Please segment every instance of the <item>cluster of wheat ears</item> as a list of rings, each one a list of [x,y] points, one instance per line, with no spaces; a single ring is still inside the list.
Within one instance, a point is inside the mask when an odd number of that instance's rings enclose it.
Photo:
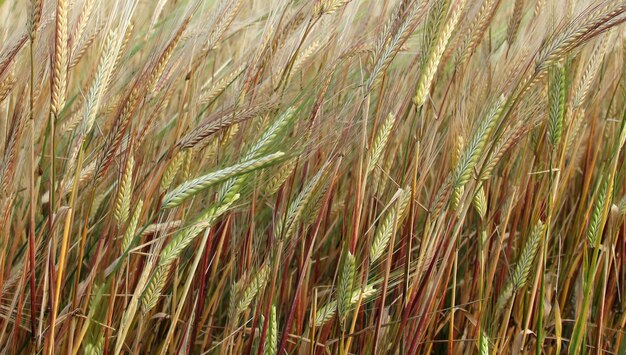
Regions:
[[[4,353],[55,354],[422,354],[549,354],[626,354],[626,151],[626,0],[0,0],[0,350]]]

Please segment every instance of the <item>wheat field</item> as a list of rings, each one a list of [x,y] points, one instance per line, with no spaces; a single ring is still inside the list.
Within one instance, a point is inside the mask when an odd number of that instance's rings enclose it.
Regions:
[[[626,91],[626,0],[0,0],[0,352],[10,354],[579,354],[626,354]]]

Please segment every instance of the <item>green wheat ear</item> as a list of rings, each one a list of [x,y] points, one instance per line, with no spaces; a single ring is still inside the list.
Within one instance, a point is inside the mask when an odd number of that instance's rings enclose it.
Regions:
[[[355,274],[356,274],[355,258],[348,250],[344,255],[343,266],[340,275],[337,291],[337,309],[340,323],[343,327],[344,320],[347,314],[348,308],[350,304],[350,298],[353,290]]]
[[[315,195],[315,193],[326,176],[330,162],[326,162],[317,173],[307,184],[293,201],[289,205],[286,216],[280,218],[275,227],[275,235],[279,238],[286,240],[290,238],[294,232],[297,223],[303,215],[307,207]]]
[[[487,209],[487,200],[483,185],[481,186],[476,193],[473,200],[473,205],[482,220],[484,220],[486,215]]]
[[[435,37],[424,39],[428,42],[428,54],[423,61],[420,74],[416,88],[416,92],[413,101],[416,107],[420,107],[425,103],[438,67],[442,58],[449,41],[460,19],[467,0],[461,0],[456,2],[456,6],[451,10],[447,21],[440,29],[442,16],[444,16],[447,11],[449,0],[440,0],[435,2],[433,17],[434,19],[432,25],[429,23],[425,33],[431,32]],[[440,3],[441,8],[437,8]]]
[[[316,328],[322,326],[331,320],[335,315],[337,311],[337,300],[332,300],[317,310],[314,320]],[[358,301],[360,297],[365,301],[376,295],[378,291],[371,285],[367,285],[363,290],[359,289],[355,289],[351,294],[349,302],[350,310]]]
[[[325,201],[325,196],[331,182],[332,181],[324,181],[319,184],[315,190],[302,215],[302,220],[305,225],[310,225],[314,223]]]
[[[158,302],[161,292],[165,285],[171,266],[175,259],[179,257],[183,250],[193,242],[199,233],[208,228],[224,213],[228,210],[233,203],[239,199],[240,195],[236,193],[226,200],[220,205],[211,207],[192,224],[188,226],[174,236],[165,246],[162,250],[159,257],[159,262],[153,275],[148,284],[143,292],[141,301],[144,314],[149,312]]]
[[[372,171],[378,163],[387,144],[391,130],[394,124],[395,120],[395,116],[390,113],[379,130],[377,134],[367,159],[367,171],[368,173]]]
[[[482,328],[480,332],[479,345],[479,352],[478,350],[479,355],[490,355],[489,348],[489,339],[486,333]]]
[[[452,191],[451,202],[451,207],[453,210],[457,210],[461,208],[460,204],[461,202],[461,198],[465,191],[465,187],[463,186],[457,186],[459,187],[455,187]]]
[[[475,130],[471,140],[465,145],[465,149],[457,165],[453,175],[453,181],[454,187],[458,188],[463,187],[470,180],[472,171],[473,171],[485,148],[489,136],[492,130],[498,121],[504,108],[505,97],[501,96],[487,111],[479,125]]]
[[[596,240],[600,234],[603,215],[605,211],[607,203],[606,202],[608,198],[610,198],[611,191],[610,191],[610,177],[604,177],[599,193],[595,200],[595,206],[591,217],[590,222],[587,233],[587,237],[589,244],[593,246],[596,244]]]
[[[132,155],[129,155],[125,167],[124,172],[122,176],[117,195],[115,205],[115,210],[114,215],[116,220],[120,226],[124,224],[128,217],[130,207],[130,203],[132,188],[132,174],[134,166],[134,159]]]
[[[143,200],[139,200],[136,205],[135,209],[123,238],[122,246],[121,249],[124,253],[131,245],[137,226],[139,218],[141,214],[141,211],[143,207]]]
[[[496,311],[501,311],[509,300],[512,295],[520,289],[525,286],[536,255],[538,251],[539,245],[545,230],[545,226],[542,221],[538,221],[531,233],[518,259],[516,266],[505,287],[501,293],[497,302]]]
[[[382,221],[377,228],[370,249],[370,265],[373,265],[383,254],[387,248],[392,235],[397,226],[402,220],[406,214],[408,205],[409,205],[411,194],[410,188],[399,189],[397,193],[397,200],[394,205],[385,215]]]
[[[421,69],[416,88],[416,92],[413,101],[416,106],[421,106],[425,101],[432,77],[434,74],[434,68],[438,64],[438,60],[436,50],[436,46],[437,38],[440,32],[443,21],[447,12],[450,0],[435,0],[428,13],[428,16],[424,26],[421,47],[421,53],[426,53],[420,59],[420,65]]]
[[[236,281],[232,281],[229,288],[228,295],[228,300],[227,315],[229,322],[234,322],[238,316],[237,309],[237,301],[240,292],[239,287],[240,286]]]
[[[267,195],[272,195],[278,191],[278,190],[292,174],[296,167],[298,159],[293,157],[278,167],[278,171],[273,174],[264,188],[264,193]]]
[[[566,78],[564,66],[558,63],[549,70],[549,115],[548,138],[548,142],[554,150],[559,145],[562,134],[565,107],[566,87]]]
[[[99,355],[103,353],[104,339],[104,334],[101,333],[94,342],[90,342],[85,345],[83,350],[85,355]]]
[[[246,152],[240,161],[243,162],[259,157],[264,154],[266,154],[270,147],[276,144],[280,137],[280,136],[294,119],[295,115],[295,109],[290,107],[267,127],[256,141]],[[223,201],[228,200],[231,195],[240,191],[248,179],[249,175],[240,175],[229,179],[221,186],[218,200]]]
[[[532,231],[531,235],[524,248],[519,258],[514,272],[512,276],[512,281],[516,290],[518,290],[526,284],[533,262],[537,253],[541,238],[544,233],[544,225],[540,220]]]
[[[244,312],[248,308],[252,301],[260,291],[264,287],[268,280],[270,269],[268,265],[264,265],[252,279],[241,295],[241,298],[237,304],[236,310],[236,314],[238,315]]]
[[[167,168],[162,177],[160,185],[161,190],[167,190],[170,186],[179,170],[180,167],[183,162],[186,153],[179,152],[170,163]]]
[[[205,175],[183,183],[164,196],[163,208],[172,208],[178,206],[185,200],[214,185],[228,180],[234,177],[244,174],[263,168],[276,162],[285,155],[283,152],[278,152],[261,157],[256,158],[240,163],[231,166]]]
[[[276,306],[272,305],[269,321],[269,323],[264,344],[264,355],[277,355],[278,339],[278,326],[276,310]]]

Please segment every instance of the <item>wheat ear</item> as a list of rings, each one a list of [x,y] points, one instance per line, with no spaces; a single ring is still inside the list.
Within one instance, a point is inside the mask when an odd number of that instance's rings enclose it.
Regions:
[[[52,71],[53,79],[52,84],[51,111],[56,118],[65,102],[67,70],[68,52],[67,46],[68,42],[68,0],[57,0],[56,13],[55,43],[54,58]]]
[[[134,160],[133,155],[129,155],[125,167],[124,172],[121,178],[116,199],[115,206],[115,210],[114,215],[116,220],[120,226],[125,223],[128,217],[130,206],[130,202],[132,190],[132,175],[134,167]]]
[[[335,299],[331,301],[320,308],[319,308],[315,316],[314,322],[316,327],[322,326],[329,321],[334,317],[337,311],[337,303]],[[349,305],[351,309],[360,299],[367,300],[376,294],[377,290],[371,285],[367,285],[363,290],[359,289],[354,290],[351,295]]]
[[[487,140],[493,128],[496,124],[502,112],[504,105],[504,98],[502,95],[490,109],[489,109],[474,133],[459,161],[453,176],[454,188],[461,188],[469,181],[473,170],[482,154],[487,142]]]
[[[343,266],[341,270],[337,288],[336,301],[337,299],[337,311],[341,325],[343,326],[345,317],[347,314],[348,308],[350,304],[350,300],[354,286],[354,281],[356,270],[355,259],[354,255],[349,252],[351,251],[347,251],[344,255]]]
[[[248,285],[243,292],[241,298],[237,304],[236,310],[238,315],[244,312],[248,308],[252,301],[256,296],[262,288],[264,288],[269,276],[270,270],[269,265],[265,264],[250,281]]]
[[[143,207],[143,200],[140,199],[137,203],[135,207],[134,212],[131,218],[125,234],[124,233],[121,249],[123,253],[130,247],[133,240],[139,219],[141,215],[141,211]]]
[[[538,250],[542,235],[544,234],[544,225],[540,220],[535,226],[518,259],[515,269],[505,287],[501,293],[498,299],[496,308],[499,313],[502,310],[514,292],[516,292],[520,289],[525,286],[534,260]]]
[[[561,64],[556,64],[550,72],[549,81],[549,111],[548,142],[553,149],[560,143],[563,127],[563,123],[565,107],[566,85],[565,69]]]
[[[271,311],[270,315],[268,328],[264,344],[264,355],[277,355],[278,337],[278,323],[276,310],[276,306],[272,305]]]
[[[195,221],[195,223],[176,234],[162,250],[159,256],[159,261],[155,271],[145,288],[141,297],[141,307],[144,314],[149,312],[158,302],[159,297],[164,286],[172,264],[173,262],[180,254],[196,237],[201,231],[211,226],[217,218],[227,211],[234,202],[239,198],[240,194],[234,194],[230,199],[225,201],[217,207],[212,207]]]
[[[387,212],[377,229],[370,247],[369,260],[370,265],[374,264],[383,254],[387,248],[393,232],[396,230],[395,226],[402,221],[407,211],[407,208],[410,201],[411,193],[409,188],[405,189],[399,189],[396,195],[396,201],[392,209]]]
[[[252,159],[242,163],[236,164],[227,168],[216,171],[184,183],[175,188],[164,197],[163,208],[172,208],[178,206],[186,199],[195,195],[211,186],[237,176],[251,172],[267,166],[275,162],[284,156],[284,152],[277,152],[263,157]]]
[[[395,122],[395,117],[391,112],[380,128],[372,146],[370,153],[367,160],[367,173],[371,172],[378,163],[387,144],[390,133],[393,126]]]
[[[415,105],[419,107],[424,104],[441,59],[446,48],[449,40],[461,16],[466,0],[460,0],[452,11],[449,19],[433,43],[433,48],[429,51],[427,59],[424,62],[418,81],[415,95],[413,101]]]

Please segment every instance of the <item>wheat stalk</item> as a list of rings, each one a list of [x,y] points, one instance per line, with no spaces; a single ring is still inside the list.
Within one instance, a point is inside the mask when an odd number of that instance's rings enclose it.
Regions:
[[[155,88],[158,81],[161,77],[172,56],[174,50],[178,44],[181,39],[191,20],[191,16],[187,16],[184,20],[178,29],[165,48],[156,62],[152,70],[148,79],[147,88],[148,92],[152,92]]]
[[[366,86],[367,88],[366,92],[369,92],[380,80],[384,71],[391,63],[401,48],[406,42],[409,36],[415,27],[419,18],[425,7],[427,2],[423,1],[419,6],[413,5],[408,13],[403,18],[403,20],[397,28],[395,33],[392,33],[394,21],[403,17],[401,13],[403,9],[399,8],[395,18],[393,18],[391,22],[387,24],[385,29],[376,44],[375,53],[377,60],[372,70]]]
[[[594,8],[585,16],[581,18],[572,20],[561,32],[556,35],[552,41],[546,43],[537,57],[535,73],[541,73],[551,65],[557,62],[567,53],[582,44],[585,40],[598,35],[610,29],[612,21],[622,15],[626,10],[626,4],[619,4],[613,7],[611,2],[603,2],[604,6],[598,6]]]
[[[82,134],[84,135],[88,134],[91,130],[95,121],[96,116],[100,108],[100,105],[102,98],[106,92],[114,64],[114,60],[117,55],[119,49],[117,36],[115,32],[111,32],[107,38],[104,47],[92,86],[90,88],[87,95],[84,107]]]
[[[278,103],[275,100],[249,108],[241,109],[232,108],[223,113],[219,112],[208,117],[202,122],[191,132],[181,139],[179,146],[182,148],[191,148],[197,145],[198,143],[214,134],[223,130],[235,124],[240,123],[252,118],[262,115],[278,107]]]
[[[229,73],[213,84],[211,88],[202,94],[201,98],[198,100],[201,105],[205,105],[209,104],[227,88],[243,73],[246,68],[246,65],[241,65],[234,70]]]
[[[16,79],[14,73],[10,72],[5,79],[1,82],[0,83],[0,102],[1,104],[11,92],[13,89],[15,85],[17,80]]]

